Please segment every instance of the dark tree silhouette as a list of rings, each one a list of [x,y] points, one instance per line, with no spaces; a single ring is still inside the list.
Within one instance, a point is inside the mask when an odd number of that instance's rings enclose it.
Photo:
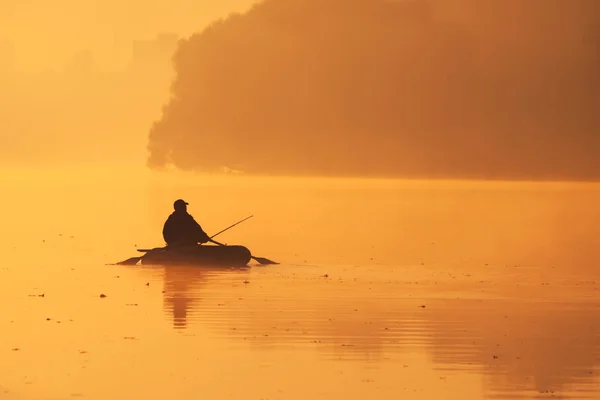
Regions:
[[[600,73],[597,48],[584,38],[594,37],[600,18],[600,2],[593,0],[526,0],[449,0],[445,2],[365,0],[264,0],[244,15],[234,14],[181,42],[173,60],[177,75],[172,87],[172,96],[150,131],[148,164],[155,169],[170,165],[183,169],[210,170],[227,167],[259,174],[291,174],[539,179],[596,179],[600,177],[600,136]]]

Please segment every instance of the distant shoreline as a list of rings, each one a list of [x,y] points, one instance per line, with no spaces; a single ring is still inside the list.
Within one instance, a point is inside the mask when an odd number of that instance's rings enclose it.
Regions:
[[[44,165],[32,166],[13,164],[0,165],[0,176],[7,176],[14,173],[18,174],[67,176],[78,175],[93,177],[111,175],[115,180],[147,178],[162,178],[175,181],[182,179],[186,180],[190,178],[227,179],[234,181],[250,179],[263,180],[283,180],[287,179],[296,180],[349,181],[414,182],[461,182],[523,184],[532,183],[563,184],[567,183],[594,184],[600,183],[600,178],[566,177],[549,178],[533,177],[508,177],[504,176],[490,177],[485,177],[473,175],[468,176],[416,175],[387,175],[331,174],[324,175],[310,174],[257,173],[244,173],[234,174],[222,172],[211,172],[195,170],[165,169],[155,169],[137,164],[104,164],[96,163],[92,164]]]

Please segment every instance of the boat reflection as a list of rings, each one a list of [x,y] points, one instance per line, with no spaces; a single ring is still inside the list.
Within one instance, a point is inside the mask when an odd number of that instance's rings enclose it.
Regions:
[[[216,267],[169,266],[164,268],[163,279],[163,305],[165,313],[172,319],[173,328],[178,329],[186,329],[188,326],[188,320],[189,316],[194,314],[200,307],[200,303],[202,300],[203,286],[212,279],[218,279],[224,272],[233,273],[247,273],[250,267],[224,267],[220,266]]]

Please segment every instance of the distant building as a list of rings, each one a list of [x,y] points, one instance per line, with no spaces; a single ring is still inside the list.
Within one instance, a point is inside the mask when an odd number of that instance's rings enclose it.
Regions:
[[[88,49],[82,50],[75,53],[74,54],[71,59],[67,66],[67,70],[71,73],[86,75],[92,72],[94,65],[94,61],[92,52]]]

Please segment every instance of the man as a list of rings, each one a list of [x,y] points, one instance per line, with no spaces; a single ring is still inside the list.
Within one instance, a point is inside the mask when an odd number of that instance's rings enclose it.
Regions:
[[[213,242],[203,230],[199,224],[195,220],[187,211],[187,207],[188,203],[180,199],[174,202],[174,212],[169,216],[164,225],[163,230],[163,237],[168,246],[194,246],[200,243],[205,243],[209,241]]]

